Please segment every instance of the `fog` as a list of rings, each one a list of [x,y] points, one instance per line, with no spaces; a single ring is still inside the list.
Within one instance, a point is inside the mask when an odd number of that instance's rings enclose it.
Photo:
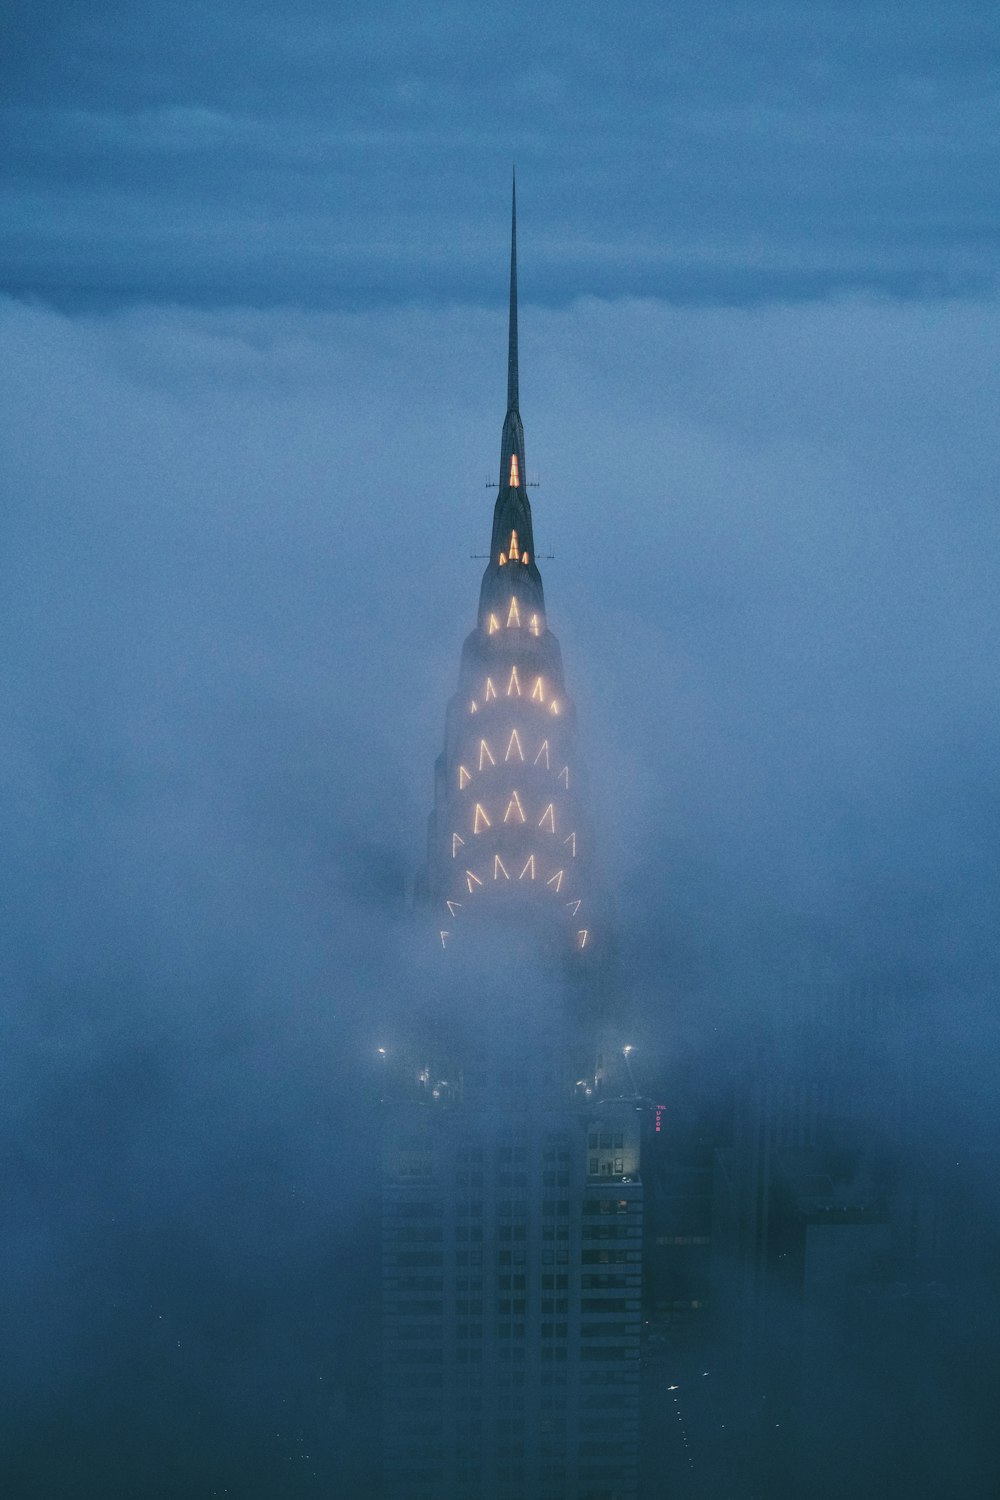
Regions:
[[[145,307],[69,315],[15,299],[2,305],[4,449],[8,457],[0,597],[4,646],[3,808],[5,1459],[8,1492],[20,1495],[363,1494],[373,1465],[377,1286],[369,1269],[377,1095],[375,1049],[421,998],[405,889],[419,862],[446,702],[474,614],[502,411],[501,314],[461,304],[350,313]],[[614,896],[641,1086],[723,1096],[743,1048],[824,1045],[823,974],[891,996],[879,1063],[916,1098],[899,1151],[927,1159],[957,1203],[956,1283],[917,1336],[908,1324],[869,1374],[851,1494],[891,1493],[892,1443],[914,1444],[930,1493],[990,1494],[997,1467],[984,1383],[995,1377],[996,1285],[979,1248],[996,1242],[997,543],[997,302],[846,297],[752,310],[682,309],[649,299],[522,307],[522,414],[550,624],[561,640],[593,786],[604,876]],[[823,1441],[853,1415],[845,1381]]]

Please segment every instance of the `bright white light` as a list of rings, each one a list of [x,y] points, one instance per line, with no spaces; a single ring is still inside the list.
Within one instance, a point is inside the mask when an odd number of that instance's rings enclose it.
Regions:
[[[625,1057],[629,1056],[634,1047],[630,1044],[624,1046],[623,1050]]]

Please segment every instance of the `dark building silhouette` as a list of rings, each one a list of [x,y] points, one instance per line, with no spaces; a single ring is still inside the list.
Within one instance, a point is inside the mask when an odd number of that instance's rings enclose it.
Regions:
[[[508,393],[489,557],[483,574],[477,621],[462,650],[458,687],[447,707],[444,748],[436,763],[426,868],[418,884],[417,918],[437,952],[427,955],[407,1037],[385,1051],[383,1156],[383,1490],[386,1500],[440,1496],[552,1500],[625,1500],[636,1493],[643,1194],[639,1168],[641,1114],[618,1021],[613,946],[596,877],[585,786],[558,642],[550,629],[535,548],[518,386],[516,219],[512,211]]]

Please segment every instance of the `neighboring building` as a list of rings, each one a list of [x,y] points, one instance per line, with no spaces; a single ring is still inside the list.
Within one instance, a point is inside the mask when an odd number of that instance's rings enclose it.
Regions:
[[[901,1212],[899,1133],[902,1082],[890,1061],[898,1019],[898,998],[891,984],[847,979],[828,957],[809,955],[777,982],[774,1022],[736,1080],[731,1142],[715,1152],[712,1224],[712,1316],[718,1352],[733,1376],[726,1425],[740,1430],[749,1494],[776,1496],[841,1494],[850,1453],[838,1415],[851,1405],[846,1392],[863,1386],[850,1351],[863,1345],[862,1331],[894,1299],[907,1273],[908,1255]],[[854,1436],[861,1442],[864,1412],[852,1416]]]
[[[518,390],[516,222],[512,214],[508,397],[489,559],[482,580],[477,624],[462,651],[458,690],[448,705],[444,749],[436,764],[427,864],[419,904],[438,952],[414,998],[408,1039],[387,1049],[383,1154],[383,1486],[385,1499],[627,1500],[636,1494],[642,1221],[639,1157],[641,1115],[615,1013],[613,952],[594,878],[592,836],[559,646],[548,625],[534,541]]]

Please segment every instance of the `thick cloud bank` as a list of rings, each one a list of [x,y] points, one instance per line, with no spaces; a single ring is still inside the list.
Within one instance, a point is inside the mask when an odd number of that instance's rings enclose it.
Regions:
[[[2,1086],[12,1194],[2,1278],[12,1331],[4,1362],[16,1494],[347,1493],[365,1470],[363,1396],[371,1337],[344,1286],[364,1283],[364,1225],[371,1208],[372,1050],[413,991],[405,885],[420,856],[432,768],[463,635],[473,621],[501,421],[503,329],[497,316],[462,307],[353,314],[152,309],[74,318],[12,301],[0,313],[7,491],[2,521],[4,1032]],[[980,1145],[995,1132],[998,560],[997,303],[857,300],[749,311],[677,310],[650,300],[522,311],[522,404],[550,620],[561,639],[591,767],[607,875],[614,885],[637,1030],[651,1060],[685,1055],[707,1067],[713,1037],[764,1018],[777,954],[816,944],[845,972],[891,974],[913,1004],[907,1039],[944,1136]]]

